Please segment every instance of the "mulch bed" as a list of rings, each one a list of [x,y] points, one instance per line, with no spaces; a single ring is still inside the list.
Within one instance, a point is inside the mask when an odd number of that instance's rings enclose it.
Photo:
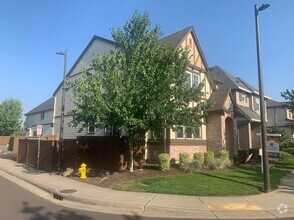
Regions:
[[[174,175],[183,175],[184,173],[175,167],[171,167],[170,170],[166,171],[161,171],[159,170],[157,165],[146,165],[142,167],[144,169],[135,169],[132,173],[128,171],[114,172],[110,172],[109,175],[99,175],[95,177],[89,177],[86,179],[81,179],[77,176],[73,176],[69,177],[69,178],[86,183],[106,188],[111,188],[115,185],[116,185],[130,181],[146,178],[151,178],[163,176]]]

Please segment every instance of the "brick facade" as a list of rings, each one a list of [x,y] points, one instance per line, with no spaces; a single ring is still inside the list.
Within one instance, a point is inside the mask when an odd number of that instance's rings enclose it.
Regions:
[[[205,145],[201,145],[203,146],[170,146],[170,154],[171,162],[176,163],[180,162],[179,161],[179,153],[181,153],[185,152],[189,154],[191,159],[193,158],[193,154],[196,152],[206,152],[207,149]]]

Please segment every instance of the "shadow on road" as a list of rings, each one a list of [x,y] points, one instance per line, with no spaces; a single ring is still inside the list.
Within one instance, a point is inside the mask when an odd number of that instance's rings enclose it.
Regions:
[[[64,209],[61,210],[54,213],[55,212],[46,212],[45,208],[42,206],[35,206],[37,207],[31,206],[27,203],[29,202],[23,202],[23,207],[21,211],[22,212],[28,214],[30,214],[31,218],[31,220],[69,220],[67,219],[74,220],[89,220],[94,218],[85,215],[76,213],[75,211],[71,211]]]

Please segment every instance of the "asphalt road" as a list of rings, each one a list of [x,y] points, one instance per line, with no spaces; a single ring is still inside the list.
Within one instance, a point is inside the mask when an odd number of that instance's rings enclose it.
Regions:
[[[114,215],[99,213],[67,208],[67,207],[60,206],[38,196],[11,182],[0,176],[0,219],[3,220],[65,220],[90,220],[94,219],[109,220],[150,220],[155,218],[145,218],[137,216],[124,216]]]

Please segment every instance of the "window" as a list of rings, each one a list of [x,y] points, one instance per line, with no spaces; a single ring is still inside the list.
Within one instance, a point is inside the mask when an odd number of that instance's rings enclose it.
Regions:
[[[179,127],[178,130],[177,134],[177,138],[182,139],[184,138],[184,127]]]
[[[192,139],[193,137],[193,132],[191,128],[187,128],[185,129],[186,133],[186,138],[188,139]]]
[[[196,137],[194,138],[201,138],[201,128],[200,127],[195,130],[195,135]]]
[[[193,83],[197,88],[199,85],[199,75],[195,74],[193,74]]]
[[[179,130],[177,132],[177,138],[180,139],[197,139],[201,138],[201,129],[200,127],[195,129],[195,133],[193,133],[193,129],[191,128],[189,128],[182,126],[178,128]]]
[[[254,98],[254,109],[255,111],[259,111],[260,107],[260,102],[259,98],[255,97]]]
[[[192,74],[188,73],[186,75],[186,85],[187,89],[191,88],[192,84],[191,83],[191,75]]]
[[[288,119],[292,119],[291,120],[293,119],[293,112],[291,110],[287,109],[288,115]]]
[[[44,120],[45,114],[45,112],[41,112],[40,120]]]
[[[200,82],[200,76],[198,74],[192,73],[194,74],[190,73],[186,73],[186,86],[188,89],[192,87],[193,84],[196,87],[198,87]]]
[[[239,95],[239,100],[242,102],[246,102],[247,104],[247,95],[244,93],[240,92]]]
[[[90,134],[94,134],[95,132],[95,126],[94,125],[90,125],[89,127],[88,125],[88,129],[87,133]]]

